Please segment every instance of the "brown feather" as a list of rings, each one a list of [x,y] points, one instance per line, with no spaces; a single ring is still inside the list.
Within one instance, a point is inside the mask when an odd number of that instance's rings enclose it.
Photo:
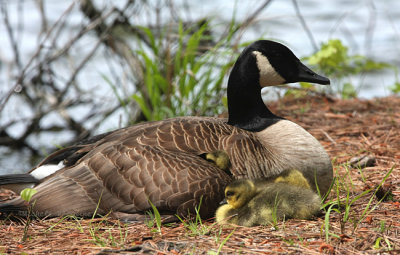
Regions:
[[[38,190],[34,197],[37,201],[35,205],[35,212],[53,215],[77,214],[86,215],[94,212],[99,202],[98,213],[106,213],[110,210],[131,214],[150,210],[149,198],[160,211],[178,213],[184,216],[188,213],[195,213],[194,207],[202,200],[201,216],[211,216],[223,197],[224,186],[232,179],[226,173],[213,164],[202,158],[199,155],[220,150],[226,152],[231,162],[230,172],[237,178],[250,178],[271,177],[285,170],[276,162],[274,151],[260,143],[257,133],[250,132],[228,125],[225,119],[198,117],[186,117],[142,124],[118,130],[90,144],[80,145],[69,150],[75,152],[68,157],[75,159],[75,163],[49,176],[34,188]]]

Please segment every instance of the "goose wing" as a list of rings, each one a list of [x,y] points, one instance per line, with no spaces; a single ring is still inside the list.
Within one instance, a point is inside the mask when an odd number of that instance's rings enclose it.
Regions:
[[[231,165],[229,171],[237,178],[254,178],[269,177],[278,174],[281,169],[275,169],[274,154],[273,148],[268,148],[262,144],[257,136],[253,133],[230,125],[226,123],[226,119],[221,118],[203,117],[182,117],[153,122],[149,122],[132,126],[105,134],[99,135],[81,143],[58,151],[54,153],[41,162],[39,166],[50,164],[56,164],[62,160],[66,166],[73,166],[79,162],[87,160],[94,154],[101,150],[117,150],[115,149],[109,149],[117,144],[124,144],[119,150],[134,148],[139,149],[141,146],[145,151],[150,147],[173,153],[182,153],[182,155],[188,155],[197,156],[207,153],[214,153],[220,151],[224,152],[228,155]]]
[[[163,213],[184,215],[195,212],[195,207],[202,199],[200,212],[203,217],[211,217],[223,197],[225,185],[233,179],[214,164],[201,157],[204,153],[219,151],[226,152],[231,162],[230,171],[235,178],[256,176],[267,172],[261,168],[268,168],[267,152],[252,133],[227,125],[225,119],[197,117],[184,117],[136,125],[93,138],[89,141],[59,151],[51,155],[40,164],[42,166],[63,160],[66,166],[43,179],[34,187],[38,191],[33,197],[37,214],[52,215],[63,215],[70,214],[90,216],[93,212],[106,213],[110,211],[133,214],[151,209],[149,200]],[[25,206],[19,198],[5,205],[0,205],[0,211],[21,211]]]
[[[156,147],[146,146],[133,147],[128,148],[122,144],[110,146],[106,146],[92,153],[86,160],[82,160],[73,167],[63,169],[47,178],[35,188],[38,192],[33,196],[32,201],[36,200],[34,210],[38,216],[51,215],[63,215],[72,214],[86,216],[91,216],[97,207],[98,213],[119,212],[130,214],[143,212],[151,208],[149,200],[164,214],[174,214],[185,215],[195,213],[195,208],[201,201],[200,214],[205,217],[210,217],[222,199],[224,187],[231,179],[228,175],[213,164],[193,155],[166,151]],[[23,206],[21,199],[10,202],[16,206]]]
[[[179,119],[148,123],[119,130],[101,137],[92,143],[79,145],[70,149],[66,149],[49,156],[41,165],[56,161],[65,157],[67,166],[44,179],[34,188],[38,191],[34,196],[32,201],[36,200],[34,210],[37,214],[52,215],[60,215],[73,214],[90,216],[96,209],[100,213],[106,213],[110,210],[129,214],[146,211],[151,208],[149,199],[161,212],[184,215],[195,212],[195,206],[201,202],[200,214],[205,217],[211,216],[222,199],[224,187],[232,179],[214,164],[203,159],[200,154],[218,150],[221,144],[217,136],[224,130],[217,129],[222,120],[197,118]],[[19,211],[25,206],[19,198],[5,205],[0,205],[0,211]],[[229,130],[224,131],[228,134]]]

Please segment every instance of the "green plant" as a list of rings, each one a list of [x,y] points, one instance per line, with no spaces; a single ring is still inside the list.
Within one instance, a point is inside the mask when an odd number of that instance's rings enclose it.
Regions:
[[[335,212],[340,213],[340,211],[337,207],[337,204],[335,203],[324,204],[324,208],[327,208],[326,211],[324,219],[324,225],[323,225],[325,233],[325,241],[328,243],[330,239],[330,236],[332,236],[339,239],[340,237],[340,236],[330,231],[330,216],[332,212],[333,211],[337,211]]]
[[[335,81],[334,84],[338,84],[337,92],[343,98],[357,97],[357,92],[353,84],[348,81],[350,76],[355,75],[361,75],[367,72],[381,70],[390,67],[390,65],[385,63],[373,61],[372,59],[359,55],[349,55],[347,46],[346,48],[339,39],[332,39],[327,42],[322,44],[320,50],[307,58],[309,64],[314,66],[329,77]]]
[[[105,239],[103,236],[103,230],[102,232],[104,218],[99,222],[95,223],[94,221],[91,221],[89,225],[88,231],[91,238],[91,239],[87,240],[101,247],[106,247],[108,242],[106,237]]]
[[[209,26],[205,21],[199,28],[185,28],[183,24],[179,24],[177,45],[173,43],[168,35],[168,29],[162,31],[158,37],[149,29],[144,27],[140,29],[149,37],[149,44],[136,51],[142,66],[143,74],[143,84],[132,97],[139,106],[146,120],[159,120],[174,116],[191,115],[214,115],[222,111],[221,99],[225,92],[222,86],[226,73],[234,62],[228,58],[221,58],[221,54],[231,52],[230,48],[224,49],[223,45],[228,44],[232,39],[229,35],[221,39],[214,47],[204,50],[204,41],[211,40],[207,34]]]
[[[375,244],[373,246],[374,249],[379,249],[383,248],[381,246],[381,241],[384,240],[387,246],[387,250],[389,251],[393,250],[392,246],[389,240],[387,239],[389,238],[383,237],[379,237],[375,240]]]
[[[272,218],[272,222],[271,223],[276,231],[277,229],[278,231],[278,221],[277,212],[278,204],[280,201],[278,199],[278,194],[279,196],[278,192],[275,197],[274,206],[272,209],[272,213],[271,214]]]
[[[63,217],[55,223],[50,226],[46,231],[46,232],[50,232],[51,231],[63,223],[67,222],[67,220],[74,220],[72,221],[68,221],[73,225],[72,228],[77,229],[82,233],[84,233],[84,229],[81,223],[81,221],[77,216],[73,215],[67,215]]]
[[[102,196],[102,193],[94,211],[91,218],[88,223],[82,222],[87,220],[78,217],[74,215],[67,215],[63,217],[58,221],[47,229],[46,232],[55,230],[54,229],[62,223],[62,227],[66,227],[65,221],[67,224],[68,228],[78,229],[82,233],[89,232],[90,239],[85,240],[102,247],[123,247],[125,246],[128,234],[128,230],[125,225],[121,225],[120,221],[113,222],[109,220],[109,214],[104,215],[99,218],[94,218],[98,215],[98,211]],[[113,234],[117,231],[117,235]],[[73,220],[72,222],[69,220]]]
[[[326,242],[329,242],[329,237],[332,236],[336,238],[340,238],[340,236],[330,231],[330,216],[332,211],[338,213],[340,217],[341,234],[344,234],[345,227],[348,222],[351,222],[353,225],[352,232],[356,231],[359,225],[382,201],[382,199],[377,202],[374,206],[371,206],[377,192],[392,172],[393,168],[391,168],[380,183],[375,189],[369,189],[359,194],[352,198],[349,183],[345,182],[345,179],[352,179],[347,177],[337,178],[335,179],[336,195],[336,199],[329,201],[322,206],[326,211],[324,220],[324,224],[325,236]],[[359,200],[359,199],[371,193],[368,203],[360,215],[353,215],[352,211],[354,203]],[[343,197],[343,192],[344,194],[344,200]]]
[[[200,203],[199,204],[195,209],[196,214],[193,221],[192,217],[187,220],[182,219],[182,218],[177,215],[178,219],[183,223],[184,227],[188,230],[189,234],[189,235],[194,236],[205,235],[203,234],[209,233],[210,230],[216,223],[210,226],[203,224],[202,220],[200,216],[200,209],[202,201],[202,199],[200,199]]]
[[[357,169],[359,171],[361,178],[364,183],[366,183],[366,180],[363,169],[358,164]]]
[[[111,212],[101,217],[100,221],[94,218],[98,215],[98,211],[102,197],[103,193],[101,193],[100,197],[97,204],[95,211],[93,212],[92,217],[89,223],[88,231],[91,238],[89,241],[99,246],[104,247],[109,246],[113,247],[117,247],[124,246],[128,232],[127,228],[121,228],[120,222],[118,219],[117,223],[112,224],[111,227],[105,229],[105,226],[109,223],[108,217]],[[112,232],[118,225],[119,234],[119,238],[115,238]],[[74,215],[73,218],[77,218]],[[80,227],[82,225],[79,223]]]
[[[235,232],[236,228],[231,231],[233,232],[230,232],[226,238],[221,242],[217,251],[218,252],[212,251],[208,251],[208,254],[212,255],[216,255],[220,254],[220,253],[222,249],[225,244],[233,234]]]
[[[367,205],[357,223],[357,226],[380,204],[385,198],[386,197],[383,197],[370,209],[372,202],[375,197],[375,196],[378,191],[382,186],[384,182],[385,182],[392,172],[394,168],[394,166],[393,166],[384,177],[382,181],[380,183],[375,189],[373,194],[369,200],[368,204]]]
[[[340,214],[340,221],[341,233],[344,234],[346,224],[349,222],[353,222],[353,231],[355,231],[357,223],[356,216],[352,216],[352,205],[362,197],[370,193],[371,191],[370,189],[365,191],[358,195],[353,198],[351,197],[353,185],[346,166],[344,166],[347,171],[346,175],[339,177],[335,178],[335,185],[336,199],[332,201],[329,201],[322,206],[326,209],[325,220],[324,219],[325,237],[327,243],[329,240],[329,236],[333,236],[339,239],[339,235],[333,233],[329,231],[330,223],[329,218],[332,211],[336,212]],[[350,179],[350,182],[345,181]]]
[[[23,189],[20,193],[21,198],[25,201],[29,203],[31,200],[33,196],[33,195],[37,193],[37,190],[30,188],[27,188]]]
[[[149,228],[153,228],[155,223],[155,217],[153,213],[149,210],[150,211],[146,211],[145,215],[146,213],[145,222],[144,220],[145,225]]]
[[[31,200],[34,194],[37,193],[37,190],[30,188],[24,188],[20,193],[21,198],[28,203],[27,212],[27,219],[25,223],[24,229],[23,236],[21,240],[23,242],[25,242],[28,236],[28,232],[31,221],[32,212],[34,205],[36,201],[33,201],[33,203],[31,203]]]
[[[101,217],[103,218],[97,219],[93,218],[88,221],[90,222],[82,222],[87,220],[78,217],[74,215],[66,215],[59,220],[55,223],[50,226],[46,231],[46,233],[54,230],[58,227],[65,229],[77,229],[81,233],[89,232],[90,239],[85,240],[101,247],[124,247],[127,241],[128,231],[125,225],[121,225],[119,220],[115,222],[110,225],[110,220],[108,219],[108,215]],[[117,234],[113,233],[117,231]]]
[[[88,226],[87,230],[91,239],[88,239],[88,241],[97,245],[101,247],[124,247],[126,243],[128,234],[128,230],[125,225],[121,225],[121,222],[118,220],[110,225],[110,221],[108,218],[108,214],[99,219],[101,220],[95,219],[91,219]],[[80,222],[78,224],[82,226]]]
[[[394,82],[396,83],[392,86],[388,88],[392,91],[392,92],[396,94],[399,93],[400,93],[400,82]]]
[[[382,220],[380,222],[379,232],[382,233],[384,233],[386,230],[386,221]]]
[[[153,226],[154,228],[154,224],[156,225],[156,229],[155,232],[158,232],[161,236],[161,227],[162,225],[161,216],[158,210],[154,204],[149,200],[148,200],[152,208],[153,212],[153,213],[150,211],[146,213],[150,216],[150,220],[147,220],[145,221],[147,226],[152,228]]]
[[[329,231],[330,223],[330,216],[332,211],[340,214],[340,219],[341,233],[344,233],[344,229],[347,222],[348,222],[351,215],[351,210],[353,203],[357,201],[361,197],[366,194],[370,192],[370,190],[365,191],[361,194],[352,199],[351,197],[353,184],[349,175],[349,172],[346,165],[344,165],[346,172],[346,176],[341,176],[338,174],[335,175],[337,176],[334,180],[334,191],[336,195],[336,199],[332,201],[329,201],[322,206],[326,211],[324,222],[325,236],[326,242],[328,242],[330,236],[337,238],[340,236]],[[350,183],[346,181],[346,180],[350,180]],[[343,192],[345,197],[343,198]]]

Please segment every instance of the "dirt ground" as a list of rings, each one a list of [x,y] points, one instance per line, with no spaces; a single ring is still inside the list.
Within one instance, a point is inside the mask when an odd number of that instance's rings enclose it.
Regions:
[[[311,254],[389,254],[400,253],[400,97],[391,97],[369,100],[338,100],[320,96],[297,99],[284,99],[269,105],[272,111],[301,125],[318,139],[331,156],[337,181],[327,201],[334,201],[340,198],[341,206],[332,208],[329,213],[309,221],[301,220],[288,220],[275,226],[264,226],[248,228],[231,226],[223,228],[215,224],[212,220],[192,225],[183,223],[161,227],[161,232],[157,232],[157,227],[139,223],[125,223],[106,218],[88,219],[60,219],[34,220],[28,229],[26,241],[21,241],[24,231],[24,223],[6,220],[0,221],[0,253],[33,254],[144,254],[231,254],[276,254],[280,253]],[[349,162],[361,156],[366,156],[367,167],[351,166]],[[377,188],[390,171],[389,175],[379,190]],[[0,195],[5,199],[9,194],[3,191]],[[388,193],[383,201],[379,200]]]

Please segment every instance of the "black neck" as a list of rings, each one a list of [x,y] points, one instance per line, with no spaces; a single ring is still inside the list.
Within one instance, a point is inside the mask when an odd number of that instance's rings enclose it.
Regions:
[[[261,95],[261,87],[259,83],[259,70],[255,64],[250,64],[246,61],[247,66],[244,68],[240,68],[236,64],[233,68],[228,82],[228,107],[229,115],[228,124],[250,131],[256,132],[264,129],[274,123],[280,118],[272,113],[263,102]]]

